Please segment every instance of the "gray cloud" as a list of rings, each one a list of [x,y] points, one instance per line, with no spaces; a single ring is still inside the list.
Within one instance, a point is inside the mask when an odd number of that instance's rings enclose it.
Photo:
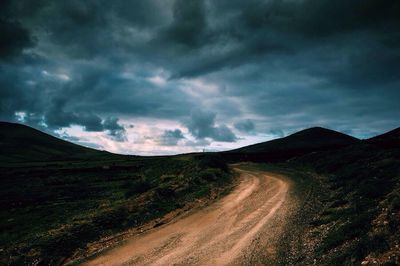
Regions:
[[[238,139],[234,134],[226,125],[222,124],[217,126],[215,123],[216,114],[211,112],[203,111],[199,109],[192,110],[190,119],[187,123],[188,130],[192,135],[198,139],[210,138],[216,141],[227,142],[234,142]]]
[[[272,129],[268,132],[271,134],[279,138],[281,138],[285,136],[284,132],[282,130],[278,129]]]
[[[203,35],[206,29],[206,25],[205,2],[202,0],[184,1],[186,0],[175,0],[173,7],[173,20],[169,27],[165,31],[161,33],[161,36],[164,37],[164,41],[169,41],[186,46],[192,48],[202,44],[205,39]]]
[[[105,131],[106,129],[107,134],[117,141],[122,142],[120,141],[125,141],[127,140],[126,136],[126,132],[125,128],[118,123],[118,118],[110,117],[103,121],[103,127]]]
[[[177,129],[173,130],[165,130],[161,136],[160,140],[160,144],[162,145],[169,146],[173,146],[177,145],[180,140],[185,139],[181,130]]]
[[[18,19],[16,12],[14,10],[12,1],[4,0],[0,5],[0,35],[2,36],[0,40],[0,60],[9,60],[14,57],[19,56],[24,49],[34,46],[34,41],[30,31],[22,25]]]
[[[242,121],[241,121],[234,124],[235,128],[242,132],[247,133],[253,132],[255,130],[255,126],[253,122],[251,120],[247,119]]]
[[[190,140],[185,141],[184,144],[185,146],[194,147],[205,147],[210,145],[211,144],[209,140],[205,139],[198,139],[194,141]]]
[[[33,41],[27,30],[21,26],[18,22],[14,21],[10,21],[0,18],[0,33],[2,37],[0,41],[0,59],[9,59],[20,54],[23,49],[33,46]]]

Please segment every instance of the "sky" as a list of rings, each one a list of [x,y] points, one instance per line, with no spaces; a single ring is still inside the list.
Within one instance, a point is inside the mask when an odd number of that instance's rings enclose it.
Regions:
[[[225,150],[284,136],[305,128],[321,126],[340,131],[361,138],[366,138],[400,126],[400,1],[396,0],[217,0],[73,0],[65,1],[43,0],[3,0],[0,4],[0,120],[23,123],[78,144],[118,153],[146,155],[172,154],[206,150],[210,151]]]

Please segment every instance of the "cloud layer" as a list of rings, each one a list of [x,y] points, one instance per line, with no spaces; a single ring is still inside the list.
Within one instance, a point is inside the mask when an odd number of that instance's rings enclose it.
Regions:
[[[382,1],[376,0],[335,1],[251,0],[246,1],[228,0],[194,0],[78,1],[21,0],[17,1],[2,1],[0,10],[0,120],[20,121],[54,134],[68,128],[79,127],[70,132],[90,143],[118,152],[140,153],[141,147],[152,140],[153,152],[169,153],[202,149],[205,145],[212,149],[225,149],[282,135],[311,126],[325,126],[361,137],[366,137],[399,126],[400,108],[398,102],[400,95],[400,2],[395,0]],[[122,143],[136,143],[130,151],[122,150]],[[162,125],[150,130],[154,121],[164,121]],[[105,138],[93,137],[99,133]]]

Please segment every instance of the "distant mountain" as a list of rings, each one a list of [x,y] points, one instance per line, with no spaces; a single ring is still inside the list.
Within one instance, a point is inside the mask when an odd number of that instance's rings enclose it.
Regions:
[[[279,162],[312,153],[323,151],[335,150],[355,144],[362,144],[378,145],[382,147],[400,147],[400,127],[384,134],[362,141],[354,137],[332,130],[319,127],[315,127],[303,130],[285,137],[220,153],[226,159],[231,162],[240,161],[271,162]],[[25,125],[5,122],[0,122],[0,163],[57,161],[68,160],[87,160],[110,159],[117,159],[118,156],[122,156],[77,145],[50,135]]]
[[[254,161],[269,161],[273,162],[285,160],[298,156],[304,155],[312,152],[335,149],[345,147],[360,142],[360,140],[351,136],[338,132],[332,130],[319,127],[308,128],[283,138],[277,139],[232,150],[224,153],[227,158],[233,160],[233,161],[247,159]]]
[[[89,159],[96,158],[99,156],[107,156],[112,154],[107,152],[95,150],[71,143],[55,137],[25,125],[5,122],[0,122],[0,163],[15,162],[29,162],[83,159]]]
[[[389,148],[399,148],[400,146],[400,127],[397,128],[392,130],[388,132],[374,137],[366,140],[364,141],[369,144],[380,145],[378,146]]]

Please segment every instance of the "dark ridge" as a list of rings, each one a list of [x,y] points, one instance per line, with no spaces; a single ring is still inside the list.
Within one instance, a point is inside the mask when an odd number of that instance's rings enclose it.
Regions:
[[[400,127],[397,128],[383,134],[373,137],[364,141],[369,144],[377,145],[384,148],[399,148],[400,146]]]
[[[399,127],[380,135],[378,135],[367,140],[382,139],[396,139],[400,138],[400,127]]]
[[[286,137],[252,145],[223,153],[231,161],[243,160],[256,161],[264,161],[273,162],[284,161],[295,157],[304,155],[312,152],[328,150],[332,150],[348,146],[359,142],[360,140],[354,137],[332,130],[319,127],[314,127],[297,132]]]
[[[109,156],[113,154],[104,151],[100,151],[71,143],[25,125],[14,123],[4,122],[0,122],[0,163],[15,162],[29,162],[52,161],[99,158],[97,156]]]

